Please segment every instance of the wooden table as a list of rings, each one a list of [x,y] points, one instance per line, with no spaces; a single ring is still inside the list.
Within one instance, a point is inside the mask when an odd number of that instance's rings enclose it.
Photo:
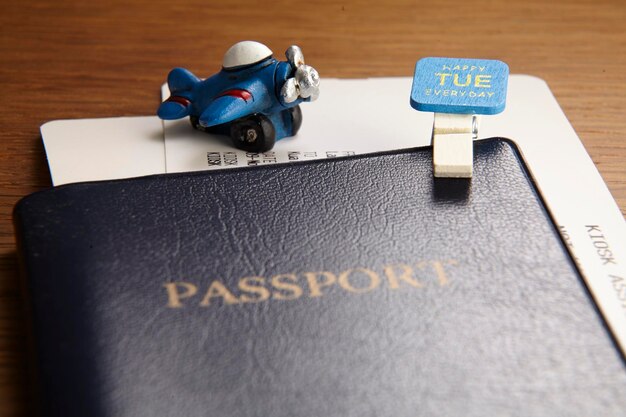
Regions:
[[[3,91],[0,104],[0,416],[28,415],[32,409],[27,373],[31,358],[26,353],[27,333],[20,294],[11,214],[13,206],[21,196],[51,186],[39,130],[41,124],[52,119],[142,115],[153,114],[159,98],[159,87],[170,68],[181,65],[204,77],[218,70],[225,48],[239,40],[254,39],[265,43],[278,54],[294,43],[301,46],[307,59],[325,77],[411,76],[416,58],[427,56],[449,56],[495,58],[508,62],[512,73],[533,74],[546,80],[603,176],[624,213],[626,206],[626,5],[623,0],[592,0],[543,2],[538,0],[422,1],[271,2],[262,7],[246,0],[233,4],[202,1],[188,2],[149,0],[128,2],[114,0],[98,6],[79,1],[41,1],[5,2],[1,15],[0,71]]]

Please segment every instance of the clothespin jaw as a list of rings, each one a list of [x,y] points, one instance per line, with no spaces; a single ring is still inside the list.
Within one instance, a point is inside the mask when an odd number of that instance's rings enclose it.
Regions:
[[[433,169],[435,177],[471,178],[473,170],[473,139],[477,138],[478,132],[479,115],[493,115],[501,112],[505,109],[509,68],[504,62],[493,60],[453,58],[423,58],[416,63],[410,102],[412,107],[418,111],[435,112],[432,136],[433,146]]]

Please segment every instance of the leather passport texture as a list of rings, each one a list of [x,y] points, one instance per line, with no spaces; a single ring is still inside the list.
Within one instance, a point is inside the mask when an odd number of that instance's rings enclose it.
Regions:
[[[625,365],[532,183],[514,145],[503,139],[476,141],[473,180],[433,180],[431,148],[425,148],[329,160],[219,171],[166,175],[61,186],[26,197],[16,207],[15,220],[33,322],[41,416],[151,416],[280,417],[553,416],[626,416]]]

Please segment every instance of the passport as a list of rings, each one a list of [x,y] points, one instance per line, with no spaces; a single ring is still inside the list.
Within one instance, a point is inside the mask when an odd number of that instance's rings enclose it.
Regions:
[[[473,179],[432,179],[432,147],[305,162],[65,185],[34,194],[19,201],[14,214],[19,251],[31,313],[41,416],[255,416],[264,417],[369,416],[622,416],[626,409],[624,361],[538,193],[513,142],[496,138],[475,142]]]

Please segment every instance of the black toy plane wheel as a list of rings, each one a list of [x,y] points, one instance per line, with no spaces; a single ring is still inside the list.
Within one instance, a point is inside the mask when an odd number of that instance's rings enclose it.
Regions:
[[[238,120],[232,123],[230,131],[230,135],[233,141],[235,147],[246,151],[255,152],[263,152],[271,150],[275,143],[275,129],[271,121],[265,116],[261,114],[256,114]]]
[[[292,120],[292,135],[296,135],[300,128],[302,124],[302,120],[303,118],[301,109],[299,105],[289,109],[288,110],[291,115]]]
[[[199,117],[197,116],[189,116],[190,122],[193,128],[198,130],[201,131],[206,131],[206,129],[202,126],[199,123]]]

